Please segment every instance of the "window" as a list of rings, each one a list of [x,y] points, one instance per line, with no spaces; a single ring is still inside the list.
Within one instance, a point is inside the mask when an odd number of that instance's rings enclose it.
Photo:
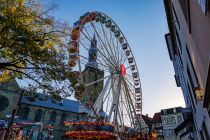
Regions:
[[[30,109],[28,107],[24,107],[21,112],[20,114],[21,118],[26,120],[28,117],[28,116]]]
[[[177,116],[177,122],[178,124],[182,123],[182,117],[181,116]]]
[[[173,113],[176,113],[177,112],[175,107],[173,110]]]
[[[208,6],[207,8],[207,0],[197,0],[200,6],[203,13],[206,14],[207,10]]]
[[[173,129],[167,129],[169,130],[164,130],[164,135],[167,137],[174,135],[174,133]]]
[[[42,117],[43,111],[40,109],[39,108],[36,112],[35,118],[34,121],[39,122],[40,122]]]
[[[175,117],[176,116],[172,116],[171,119],[171,124],[176,124]]]
[[[50,123],[56,123],[56,119],[57,113],[54,111],[52,111],[50,115]]]
[[[167,113],[167,111],[165,110],[163,110],[163,114],[166,115]]]
[[[165,125],[166,123],[166,119],[164,118],[162,118],[162,124]]]

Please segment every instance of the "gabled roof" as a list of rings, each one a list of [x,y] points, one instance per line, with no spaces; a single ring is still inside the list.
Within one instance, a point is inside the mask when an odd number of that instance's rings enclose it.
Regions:
[[[162,113],[158,112],[156,113],[155,113],[152,119],[152,123],[161,123],[161,114]]]
[[[30,105],[42,107],[54,109],[61,110],[65,111],[78,113],[79,111],[79,103],[76,101],[68,99],[62,99],[62,102],[58,102],[56,103],[52,101],[54,100],[48,99],[44,101],[38,99],[38,98],[34,101],[32,101],[28,100],[28,98],[24,96],[22,99],[22,103],[24,104],[28,104]]]
[[[141,115],[142,117],[142,118],[149,128],[150,126],[151,128],[152,122],[152,118],[149,117],[145,115]]]

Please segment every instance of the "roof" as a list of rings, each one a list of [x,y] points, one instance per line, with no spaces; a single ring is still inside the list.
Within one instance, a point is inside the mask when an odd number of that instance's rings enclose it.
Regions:
[[[152,123],[157,123],[161,122],[161,114],[162,113],[159,112],[155,113],[152,119]]]
[[[44,100],[44,101],[37,98],[35,101],[32,101],[28,100],[26,96],[25,95],[22,99],[22,103],[24,104],[28,104],[30,105],[42,107],[55,109],[60,110],[71,112],[73,112],[78,113],[79,111],[79,103],[76,101],[68,99],[62,99],[62,101],[60,102],[53,102],[53,100],[51,99]]]
[[[54,109],[61,110],[65,111],[78,113],[79,111],[79,103],[76,101],[68,99],[63,99],[59,102],[56,102],[49,98],[45,100],[40,100],[38,97],[35,101],[31,101],[25,96],[23,96],[21,103],[25,104],[29,104],[30,105],[42,107]],[[11,81],[7,82],[0,82],[0,86],[2,91],[2,89],[6,91],[11,91],[11,93],[19,93],[15,91],[18,91],[20,89],[19,82],[18,83],[17,79],[12,79]],[[42,97],[43,95],[44,94],[37,93],[39,97]]]
[[[152,118],[149,117],[144,115],[141,115],[143,120],[144,120],[148,127],[150,127],[152,123]]]

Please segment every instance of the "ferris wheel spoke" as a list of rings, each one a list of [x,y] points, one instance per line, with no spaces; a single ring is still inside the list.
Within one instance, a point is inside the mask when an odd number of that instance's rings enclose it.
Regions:
[[[106,79],[111,77],[113,75],[109,75],[105,77],[97,80],[93,82],[86,84],[85,87],[87,87],[100,82]]]
[[[92,38],[85,27],[84,28],[84,29],[87,34],[87,35],[89,38],[90,40]]]
[[[133,125],[132,121],[132,118],[130,110],[128,108],[129,105],[125,103],[127,103],[125,100],[123,103],[126,113],[125,111],[126,114],[124,115],[127,115],[131,125],[132,123]]]
[[[123,92],[126,100],[125,101],[126,106],[125,104],[126,107],[127,105],[127,111],[130,116],[129,116],[131,121],[131,125],[133,125],[135,121],[133,120],[135,120],[133,114],[134,111],[132,107],[131,102],[128,96],[125,86],[123,84],[124,89],[123,87]]]
[[[123,64],[124,64],[123,61],[124,60],[127,58],[124,56],[124,51],[121,51],[120,56],[120,63]]]
[[[116,88],[116,92],[113,96],[113,100],[110,111],[109,116],[109,120],[111,117],[112,113],[114,113],[113,116],[113,123],[116,124],[117,120],[118,107],[120,94],[121,92],[121,82],[122,78],[121,75],[119,75],[118,80],[117,87]]]
[[[136,121],[137,121],[137,124],[140,128],[140,123],[138,119],[137,118],[137,116],[134,105],[132,101],[132,99],[129,93],[129,90],[126,83],[125,79],[122,79],[123,84],[125,88],[125,93],[127,94],[128,100],[130,103],[135,116]]]
[[[107,58],[97,47],[97,50],[103,57],[104,58],[114,67],[116,66],[108,59],[110,58]],[[82,33],[91,43],[91,39],[89,39],[87,35],[83,32]],[[104,61],[105,63],[107,62],[105,61]],[[109,65],[108,65],[109,67],[111,66]],[[97,32],[97,34],[98,34],[98,33]]]
[[[120,49],[118,45],[119,44],[117,40],[116,41],[116,46],[115,44],[113,39],[112,38],[112,43],[114,47],[114,50],[118,64],[119,65],[120,65],[119,55],[119,51],[118,50]],[[113,34],[111,32],[110,30],[110,34]],[[119,67],[121,66],[117,66]]]
[[[102,68],[107,68],[107,66],[103,64],[99,61],[99,63],[98,64],[102,66],[104,67]],[[88,59],[88,58],[81,55],[79,55],[80,57],[86,60],[89,60]],[[102,69],[105,71],[109,72],[110,69]],[[86,65],[88,64],[86,63],[85,63]],[[88,66],[90,66],[89,64]],[[80,60],[81,62],[81,59]],[[87,61],[87,62],[88,62],[89,61]],[[99,69],[100,69],[100,68],[99,67]]]
[[[107,33],[105,32],[104,28],[101,23],[100,23],[104,37],[106,41],[104,42],[107,42],[108,45],[107,46],[109,47],[110,53],[115,63],[116,66],[118,64],[116,59],[116,55],[114,54],[112,50],[113,48],[111,46],[111,42],[108,41]]]
[[[102,58],[104,62],[105,63],[102,62],[98,59],[97,60],[100,64],[100,65],[104,66],[104,69],[106,69],[110,71],[110,70],[114,70],[113,69],[109,64],[108,65],[107,62]],[[82,45],[88,52],[88,50],[82,42],[79,43]],[[88,53],[93,54],[91,52]],[[103,64],[107,64],[106,65],[105,65]],[[107,69],[108,68],[110,69]]]
[[[124,119],[123,115],[124,117],[123,110],[123,106],[122,101],[123,103],[122,95],[122,93],[120,97],[120,102],[118,106],[118,111],[119,109],[118,113],[119,112],[118,114],[120,123],[121,126],[123,131],[124,131]]]
[[[93,22],[90,22],[92,26],[95,31],[98,38],[99,38],[99,43],[101,41],[102,44],[107,51],[107,53],[108,53],[110,58],[111,58],[113,62],[110,61],[110,63],[112,63],[116,69],[116,65],[113,63],[114,61],[112,57],[106,47],[106,46],[102,40],[98,32],[97,31]]]
[[[112,37],[112,32],[110,30],[110,43],[113,49],[114,54],[116,62],[119,68],[118,54],[116,52],[116,47],[114,43],[113,42],[114,39]]]
[[[112,76],[113,75],[109,76],[108,80],[107,80],[103,89],[99,95],[99,96],[96,101],[94,105],[94,109],[95,109],[97,113],[102,109],[102,104],[103,106],[102,102],[103,104],[103,99],[106,92],[108,88],[107,88],[109,84],[110,80]]]
[[[126,84],[128,88],[129,87],[128,89],[129,89],[130,92],[131,92],[132,94],[131,94],[133,98],[135,98],[135,86],[126,77],[124,77],[125,81],[128,81],[126,83],[128,83],[128,84]],[[130,87],[131,86],[133,89],[132,91]],[[128,84],[130,84],[128,85]],[[129,85],[131,85],[129,86]]]
[[[110,88],[109,92],[108,92],[103,101],[104,103],[110,95],[112,88]],[[112,84],[115,83],[116,79],[115,77],[115,79],[113,78],[112,77],[111,82],[110,87],[114,85]],[[114,80],[114,82],[112,82],[112,80]],[[113,77],[114,77],[114,76],[113,75]]]

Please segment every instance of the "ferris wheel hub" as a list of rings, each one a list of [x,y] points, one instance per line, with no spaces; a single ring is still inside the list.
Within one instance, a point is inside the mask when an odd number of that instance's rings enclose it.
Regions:
[[[120,68],[121,73],[123,76],[126,75],[126,69],[123,63],[122,65],[121,63]]]

